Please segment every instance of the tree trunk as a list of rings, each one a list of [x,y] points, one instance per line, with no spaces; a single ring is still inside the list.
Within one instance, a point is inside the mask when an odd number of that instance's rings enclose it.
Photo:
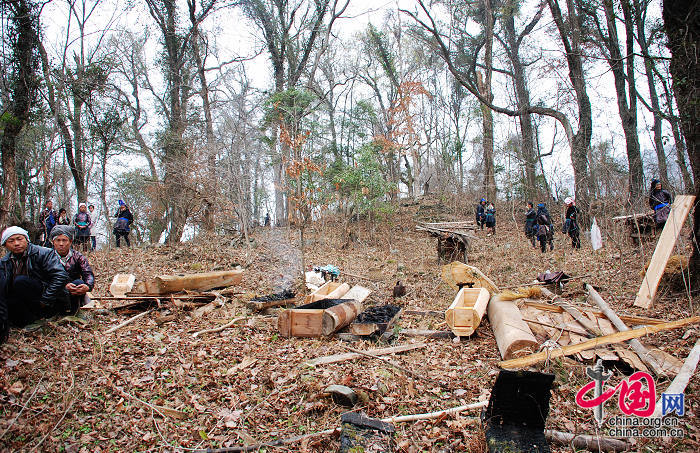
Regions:
[[[663,15],[664,25],[668,38],[668,46],[672,54],[670,66],[673,82],[673,88],[679,111],[681,127],[686,140],[687,148],[696,188],[696,195],[700,198],[700,104],[698,100],[700,96],[700,11],[697,7],[697,2],[686,0],[663,0]],[[693,281],[697,287],[700,283],[700,248],[696,239],[700,236],[700,210],[696,207],[694,214],[693,234],[690,241],[694,245],[690,263],[690,267]]]
[[[490,202],[495,202],[497,194],[495,178],[494,150],[493,143],[493,113],[489,107],[483,104],[481,104],[483,131],[483,137],[482,144],[483,148],[484,170],[484,189]],[[478,72],[478,80],[479,90],[484,98],[489,102],[493,102],[493,95],[491,91],[492,74],[493,50],[494,17],[490,0],[483,0],[485,15],[485,49],[484,60],[485,72],[483,76]]]
[[[581,19],[578,11],[574,4],[574,0],[566,0],[568,15],[568,19],[564,21],[559,5],[558,0],[547,0],[565,49],[570,80],[575,91],[578,110],[578,130],[571,138],[571,158],[574,172],[576,200],[578,205],[583,211],[581,218],[585,220],[589,204],[588,155],[592,133],[592,113],[590,100],[587,94],[582,58],[581,27]]]
[[[3,129],[2,140],[0,148],[3,171],[2,199],[0,203],[0,229],[12,222],[17,199],[17,192],[18,184],[16,166],[16,141],[28,120],[38,85],[36,74],[38,70],[38,63],[35,54],[39,42],[38,31],[39,27],[38,20],[31,2],[27,0],[18,0],[7,6],[10,10],[10,22],[15,35],[12,44],[12,94],[10,105],[5,105],[0,125]]]
[[[644,59],[645,71],[654,121],[653,126],[653,132],[654,136],[653,140],[658,162],[659,179],[661,180],[664,186],[668,186],[668,178],[667,161],[663,142],[662,119],[654,74],[654,62],[649,53],[645,27],[645,8],[641,5],[640,0],[632,0],[634,11],[638,42]],[[627,28],[631,28],[631,24],[627,24]]]
[[[514,18],[515,10],[514,0],[510,0],[507,5],[503,17],[505,35],[508,46],[507,53],[511,64],[518,108],[520,110],[526,110],[530,105],[530,95],[525,74],[525,67],[519,57],[520,43],[524,35],[528,33],[527,28],[531,29],[539,21],[540,13],[539,11],[520,36],[516,35]],[[534,147],[534,131],[531,113],[527,112],[518,117],[521,133],[521,151],[523,159],[525,176],[524,181],[526,198],[531,200],[537,196],[536,167],[537,160]]]

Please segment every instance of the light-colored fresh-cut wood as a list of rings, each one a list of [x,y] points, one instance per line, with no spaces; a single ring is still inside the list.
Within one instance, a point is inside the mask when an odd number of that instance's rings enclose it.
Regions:
[[[672,253],[678,237],[689,213],[693,206],[696,197],[692,195],[679,195],[673,203],[669,217],[665,224],[648,268],[633,305],[648,309],[652,304],[667,263]]]
[[[631,368],[641,371],[647,372],[649,371],[646,366],[641,360],[627,345],[619,344],[612,344],[611,346],[621,360],[628,364]],[[616,330],[608,319],[602,318],[597,318],[599,326],[603,335],[609,335],[615,333]]]
[[[456,289],[461,285],[486,288],[493,294],[499,292],[497,285],[477,268],[457,261],[455,261],[442,267],[441,275],[444,282]]]
[[[596,323],[594,323],[584,316],[582,312],[576,307],[561,297],[555,294],[543,286],[541,290],[544,295],[551,298],[553,303],[562,307],[562,309],[570,315],[582,326],[589,332],[600,337],[601,333]]]
[[[679,328],[692,324],[700,323],[700,317],[696,316],[652,326],[641,327],[596,338],[577,344],[540,352],[523,357],[503,361],[499,363],[500,367],[506,369],[516,369],[530,366],[548,359],[552,359],[564,356],[575,354],[581,351],[593,349],[599,346],[618,343],[662,331]]]
[[[236,269],[232,270],[208,272],[204,273],[171,275],[158,276],[152,279],[141,282],[140,281],[128,295],[146,294],[151,295],[163,295],[187,290],[194,291],[205,291],[217,288],[221,288],[240,284],[243,273],[243,269]]]
[[[484,288],[462,288],[457,294],[453,302],[445,312],[445,319],[447,324],[456,336],[471,336],[477,329],[486,311],[490,297],[490,293]]]
[[[690,379],[695,373],[698,363],[700,360],[700,340],[698,340],[693,347],[678,373],[664,393],[671,394],[677,394],[684,393]],[[655,410],[652,416],[655,417],[661,416],[662,408],[661,402],[660,400],[656,402]]]
[[[527,324],[522,318],[522,316],[516,304],[510,301],[501,300],[497,294],[491,297],[487,309],[489,321],[495,336],[501,357],[506,360],[515,357],[532,352],[539,348],[539,344]]]
[[[353,299],[362,302],[368,297],[371,292],[369,289],[359,285],[354,285],[350,290],[345,292],[338,298],[343,299]]]
[[[325,356],[310,360],[304,363],[308,366],[316,366],[341,362],[363,357],[361,354],[355,353],[342,353],[329,356]],[[425,348],[427,345],[424,343],[409,343],[409,344],[377,349],[372,349],[365,352],[367,352],[378,356],[399,353]]]
[[[306,296],[304,303],[306,304],[325,299],[338,299],[345,295],[350,290],[350,286],[346,283],[333,282],[329,281],[324,284],[320,288],[309,295]]]
[[[635,316],[631,315],[618,315],[627,325],[652,325],[661,324],[667,322],[666,320],[653,318]],[[553,304],[537,302],[532,300],[523,300],[523,304],[527,306],[536,308],[543,311],[555,313],[561,313],[564,311],[562,307]],[[592,314],[599,318],[607,319],[605,315],[602,311],[585,309],[583,306],[578,308]]]
[[[617,361],[619,358],[612,348],[613,345],[611,345],[611,348],[599,348],[595,350],[597,357],[605,361]],[[600,328],[598,322],[598,318],[593,315],[589,313],[584,313],[590,321],[592,321],[598,328],[601,333],[600,336],[605,335]]]
[[[113,279],[112,283],[110,286],[109,291],[113,296],[118,297],[123,297],[132,290],[135,282],[135,275],[131,274],[116,274]]]
[[[591,300],[597,305],[619,332],[630,330],[627,326],[611,308],[598,292],[590,284],[585,284],[584,287],[587,291]],[[665,375],[665,372],[661,366],[654,357],[649,354],[649,350],[637,339],[634,339],[629,342],[631,348],[646,365],[658,376]]]

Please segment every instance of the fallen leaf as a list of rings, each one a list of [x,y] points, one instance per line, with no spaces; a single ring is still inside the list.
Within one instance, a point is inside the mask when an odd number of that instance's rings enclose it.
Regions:
[[[23,392],[25,388],[22,382],[20,381],[16,381],[8,388],[8,392],[14,395],[18,395],[22,393]]]

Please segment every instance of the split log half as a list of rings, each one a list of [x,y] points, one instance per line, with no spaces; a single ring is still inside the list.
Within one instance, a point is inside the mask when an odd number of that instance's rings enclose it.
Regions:
[[[498,295],[493,295],[488,305],[488,315],[497,343],[501,357],[506,360],[525,354],[538,350],[539,345],[528,325],[523,319],[519,309],[514,302],[501,300]]]

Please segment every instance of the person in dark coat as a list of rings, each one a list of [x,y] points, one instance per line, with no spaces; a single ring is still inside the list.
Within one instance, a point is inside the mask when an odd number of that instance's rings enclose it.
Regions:
[[[484,225],[486,220],[485,207],[486,209],[486,201],[483,197],[478,204],[476,208],[476,224],[483,230]]]
[[[70,220],[68,216],[67,212],[65,208],[61,208],[59,211],[58,215],[58,219],[56,223],[58,225],[70,225]]]
[[[51,249],[31,244],[27,231],[19,227],[13,226],[4,230],[1,237],[0,244],[6,248],[8,252],[0,261],[0,342],[6,340],[10,324],[22,327],[41,318],[53,316],[61,311],[67,302],[65,286],[68,281],[68,275],[55,252]]]
[[[536,222],[537,214],[534,208],[533,202],[529,201],[527,203],[527,207],[525,223],[525,234],[528,239],[531,243],[533,247],[536,247]]]
[[[53,208],[53,204],[51,200],[47,200],[45,204],[45,209],[41,213],[39,219],[39,228],[43,233],[42,241],[39,243],[47,247],[49,243],[49,237],[51,230],[56,224],[58,218],[56,212]]]
[[[495,234],[495,228],[496,222],[495,213],[496,211],[493,203],[489,202],[485,210],[485,218],[484,223],[487,228],[487,236]]]
[[[666,190],[662,188],[661,180],[655,179],[652,182],[649,197],[649,206],[654,212],[654,218],[657,228],[662,228],[668,219],[673,201],[672,195]]]
[[[75,244],[87,248],[86,244],[88,244],[90,239],[90,225],[92,224],[92,220],[88,212],[86,203],[80,203],[78,213],[74,216],[73,223],[75,227]]]
[[[564,219],[563,233],[568,234],[572,241],[572,248],[579,249],[581,248],[580,239],[580,231],[577,219],[580,210],[575,205],[575,200],[571,197],[567,197],[564,201],[566,207],[565,220]]]
[[[554,230],[550,214],[547,209],[545,203],[539,203],[536,215],[537,238],[540,243],[541,251],[543,254],[546,250],[547,243],[549,243],[550,251],[552,251],[554,247],[553,242],[554,234]]]
[[[130,247],[129,235],[130,227],[133,222],[133,216],[125,202],[123,200],[119,200],[119,208],[115,215],[117,219],[114,226],[113,232],[116,239],[116,246],[120,248],[120,238],[124,237],[127,247]]]
[[[69,306],[65,308],[67,313],[73,314],[82,306],[86,304],[86,293],[93,290],[94,284],[94,275],[90,265],[86,257],[72,247],[75,232],[72,226],[56,226],[52,232],[51,239],[55,252],[58,256],[69,277],[69,283],[66,284],[65,289],[68,293],[69,297]]]

